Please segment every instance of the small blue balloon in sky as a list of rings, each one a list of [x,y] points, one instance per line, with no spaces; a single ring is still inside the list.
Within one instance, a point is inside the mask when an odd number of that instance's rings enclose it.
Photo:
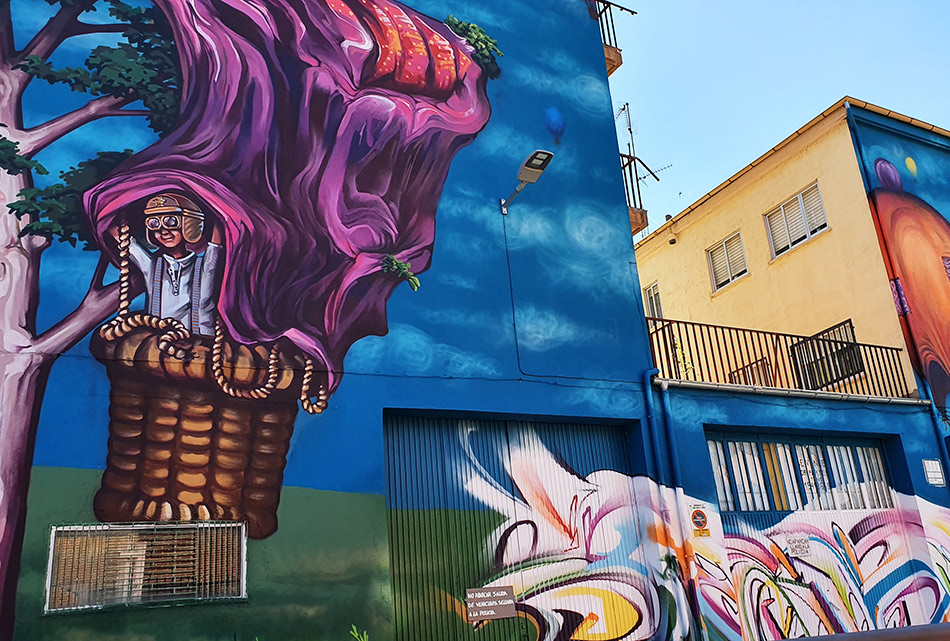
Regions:
[[[555,107],[547,107],[544,112],[545,124],[548,130],[554,138],[554,142],[559,145],[566,128],[566,122],[562,113]]]

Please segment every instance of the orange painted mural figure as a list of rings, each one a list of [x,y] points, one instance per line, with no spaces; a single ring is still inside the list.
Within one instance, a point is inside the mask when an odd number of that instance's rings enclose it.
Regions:
[[[875,170],[882,186],[873,190],[869,196],[872,209],[876,214],[886,254],[890,258],[888,268],[898,309],[903,319],[902,326],[909,346],[916,345],[915,363],[915,369],[930,382],[936,406],[946,408],[950,385],[950,270],[950,222],[929,204],[904,190],[898,171],[891,163],[883,159],[876,159]]]

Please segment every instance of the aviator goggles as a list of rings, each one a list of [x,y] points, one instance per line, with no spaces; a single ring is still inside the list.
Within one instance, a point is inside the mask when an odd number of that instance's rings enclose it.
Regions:
[[[145,217],[145,228],[154,232],[163,228],[169,230],[181,230],[182,222],[181,216],[175,215],[158,215]]]

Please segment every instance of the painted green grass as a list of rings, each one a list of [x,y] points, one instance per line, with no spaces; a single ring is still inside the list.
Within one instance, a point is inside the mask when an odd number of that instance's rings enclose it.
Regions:
[[[396,615],[399,622],[396,637],[399,641],[533,641],[536,637],[534,628],[521,618],[491,621],[476,631],[464,618],[464,600],[466,588],[479,588],[493,573],[493,552],[485,547],[490,534],[504,520],[501,515],[492,511],[418,510],[392,510],[390,514],[390,524],[393,534],[393,558],[397,560],[393,572]]]
[[[16,640],[120,641],[294,641],[347,641],[352,624],[369,633],[373,641],[389,641],[392,637],[392,605],[385,503],[383,496],[320,491],[290,487],[283,489],[279,513],[279,531],[264,541],[248,541],[248,598],[247,602],[165,607],[131,607],[104,611],[43,616],[42,611],[49,528],[52,524],[96,522],[90,507],[100,479],[100,471],[59,468],[34,468],[31,483],[27,530],[17,602]]]
[[[90,505],[101,478],[98,470],[41,467],[33,469],[25,546],[17,600],[16,641],[89,641],[353,641],[352,628],[377,641],[499,641],[534,641],[534,631],[521,618],[492,622],[477,631],[464,621],[464,589],[478,587],[493,573],[493,558],[485,543],[503,518],[492,511],[396,510],[386,513],[384,497],[287,487],[282,490],[278,532],[264,541],[248,541],[248,598],[246,602],[160,607],[135,606],[94,612],[42,615],[50,525],[72,523],[96,523]],[[390,575],[388,527],[394,529],[396,563]],[[394,610],[400,631],[392,633]]]

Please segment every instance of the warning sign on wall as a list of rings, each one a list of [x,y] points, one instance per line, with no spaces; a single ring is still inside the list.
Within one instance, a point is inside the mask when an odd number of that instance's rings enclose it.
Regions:
[[[710,537],[710,532],[708,528],[708,518],[704,510],[700,509],[694,509],[691,514],[690,519],[693,526],[693,537]]]
[[[473,589],[466,589],[466,598],[467,618],[469,622],[474,622],[513,617],[517,615],[515,605],[513,587],[507,586]]]

